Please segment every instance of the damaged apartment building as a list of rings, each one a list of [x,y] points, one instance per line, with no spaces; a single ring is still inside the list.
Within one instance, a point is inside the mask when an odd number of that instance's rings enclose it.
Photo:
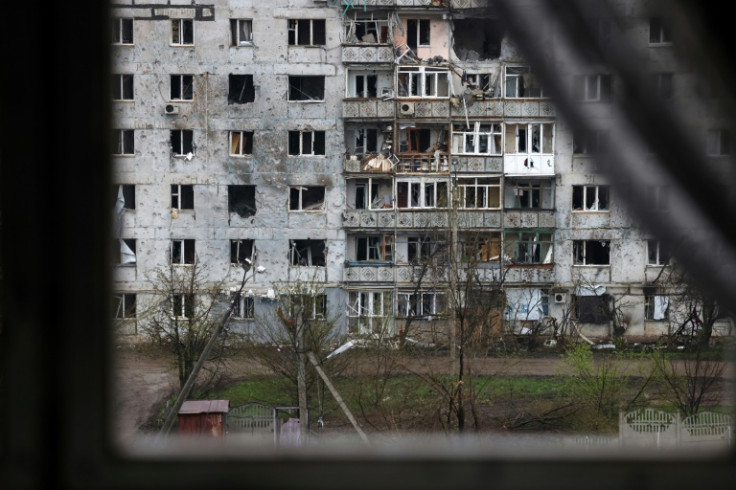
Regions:
[[[151,272],[160,267],[203,265],[208,282],[224,281],[223,290],[236,290],[248,260],[264,271],[251,277],[232,319],[239,330],[258,336],[258,318],[275,308],[275,296],[291,284],[316,283],[324,294],[313,315],[330,315],[344,336],[395,336],[411,318],[418,339],[447,346],[450,320],[447,269],[468,267],[505,293],[499,309],[506,331],[520,333],[548,317],[573,319],[583,335],[608,339],[618,327],[635,336],[659,336],[670,328],[671,303],[668,288],[656,282],[669,265],[670,251],[626,214],[622,197],[599,171],[592,156],[609,145],[604,129],[576,134],[562,118],[541,81],[505,31],[506,21],[484,0],[275,0],[267,2],[232,0],[150,2],[118,0],[113,5],[113,72],[115,240],[114,314],[123,334],[139,335],[152,285]],[[630,1],[626,29],[643,51],[651,67],[652,95],[670,99],[686,96],[695,81],[678,71],[668,26],[641,1]],[[612,72],[559,74],[583,103],[604,107],[623,92]],[[714,119],[703,136],[709,157],[731,161],[730,133]],[[668,214],[667,188],[651,183],[652,212]],[[612,28],[606,19],[591,19],[602,37]],[[539,36],[554,36],[554,30],[540,25]]]

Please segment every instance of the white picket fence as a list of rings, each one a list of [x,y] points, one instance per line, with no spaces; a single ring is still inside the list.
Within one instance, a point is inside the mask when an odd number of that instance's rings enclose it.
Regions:
[[[657,409],[647,408],[625,413],[621,412],[619,416],[619,443],[620,447],[641,446],[663,448],[687,445],[723,445],[728,446],[732,443],[734,436],[734,421],[731,415],[713,412],[702,412],[683,418],[677,413],[672,413]]]

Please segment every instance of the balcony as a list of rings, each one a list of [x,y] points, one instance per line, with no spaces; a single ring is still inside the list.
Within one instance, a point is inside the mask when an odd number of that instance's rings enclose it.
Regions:
[[[352,155],[344,159],[344,171],[350,173],[391,173],[393,170],[393,162],[389,159],[380,155],[368,155],[364,156],[358,155]]]
[[[508,154],[503,157],[504,161],[504,174],[508,176],[555,176],[554,154],[540,154]]]
[[[347,64],[350,63],[391,63],[394,58],[394,49],[392,45],[388,44],[361,44],[345,45],[342,46],[342,62]]]
[[[364,210],[346,210],[343,211],[343,228],[372,229],[392,228],[395,226],[396,216],[393,209],[389,209],[380,211]]]
[[[503,103],[503,115],[507,117],[555,117],[556,113],[555,109],[550,100],[545,99],[535,100],[523,100],[505,99]]]
[[[350,282],[401,283],[414,284],[421,277],[424,282],[428,284],[433,284],[447,281],[447,272],[446,268],[441,266],[424,270],[424,267],[410,264],[392,265],[377,265],[368,263],[352,262],[347,262],[343,272],[343,282]]]
[[[507,209],[504,214],[504,228],[555,228],[555,210],[509,210]]]
[[[394,104],[392,100],[386,100],[379,98],[373,98],[369,99],[343,99],[343,118],[348,119],[393,119]]]
[[[501,209],[497,210],[481,210],[465,211],[461,210],[456,213],[458,227],[462,229],[486,228],[499,229],[501,228]]]
[[[499,173],[499,174],[503,172],[503,157],[499,156],[474,156],[452,155],[452,161],[453,171],[460,172]]]
[[[465,107],[462,102],[462,100],[458,106],[452,105],[451,112],[452,117],[457,118],[464,118],[467,110],[467,114],[470,118],[495,117],[501,118],[504,113],[504,104],[502,100],[497,98],[485,99],[484,100],[472,99],[466,102]]]
[[[446,153],[441,153],[436,157],[431,154],[426,154],[404,155],[399,156],[399,161],[395,168],[397,173],[449,173],[450,167],[448,157]]]
[[[506,273],[505,280],[507,284],[511,283],[536,284],[549,284],[554,282],[554,264],[544,264],[546,265],[526,266],[513,266],[508,269]]]
[[[417,99],[396,101],[396,111],[397,117],[401,119],[430,118],[447,118],[450,114],[450,104],[448,98],[439,98],[437,99]]]

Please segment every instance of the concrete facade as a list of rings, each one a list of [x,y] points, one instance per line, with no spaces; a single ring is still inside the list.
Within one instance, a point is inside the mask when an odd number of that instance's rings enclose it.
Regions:
[[[314,281],[326,290],[328,308],[347,335],[397,334],[409,303],[419,301],[426,310],[416,315],[426,339],[447,344],[444,291],[449,286],[438,267],[436,280],[422,284],[416,297],[416,266],[432,249],[432,243],[454,240],[460,250],[463,237],[483,237],[482,270],[490,280],[506,270],[502,286],[507,292],[506,328],[516,333],[546,317],[563,318],[576,297],[606,294],[617,302],[628,335],[656,337],[671,328],[666,316],[653,312],[653,297],[668,294],[652,283],[667,261],[648,250],[654,243],[626,212],[624,194],[611,187],[592,157],[592,140],[585,151],[503,29],[503,22],[483,0],[368,0],[349,5],[334,1],[275,0],[265,4],[246,0],[170,1],[165,4],[119,1],[113,6],[115,38],[112,67],[117,154],[113,156],[115,196],[119,185],[134,186],[135,205],[126,204],[119,233],[135,254],[135,261],[115,266],[115,288],[143,311],[151,289],[150,272],[176,259],[186,268],[188,241],[211,280],[232,288],[239,283],[243,269],[232,261],[233,240],[252,240],[255,264],[266,269],[248,282],[256,313],[273,308],[269,292],[289,282]],[[639,42],[641,58],[683,104],[705,114],[709,123],[696,128],[718,127],[718,122],[690,89],[698,78],[682,69],[666,36],[652,44],[652,15],[645,2],[620,2],[629,14],[621,28]],[[611,74],[583,80],[585,102],[603,107],[626,91]],[[609,338],[614,332],[613,321],[579,317],[577,325],[589,337]],[[144,316],[131,310],[122,332],[137,334]],[[241,330],[258,333],[254,319],[235,320]],[[575,87],[580,79],[560,66],[560,75]],[[730,162],[730,149],[718,147],[713,157]],[[554,36],[554,29],[540,29],[540,36]]]

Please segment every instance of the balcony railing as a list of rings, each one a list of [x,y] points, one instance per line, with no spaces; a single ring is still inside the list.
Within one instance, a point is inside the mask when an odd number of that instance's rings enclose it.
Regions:
[[[397,173],[448,173],[450,169],[449,160],[447,154],[442,153],[435,157],[433,154],[407,155],[403,155],[399,156],[399,161],[395,169]]]
[[[343,117],[347,119],[378,119],[382,118],[389,119],[393,118],[394,105],[392,100],[388,100],[380,98],[367,98],[365,99],[347,99],[343,100]]]

